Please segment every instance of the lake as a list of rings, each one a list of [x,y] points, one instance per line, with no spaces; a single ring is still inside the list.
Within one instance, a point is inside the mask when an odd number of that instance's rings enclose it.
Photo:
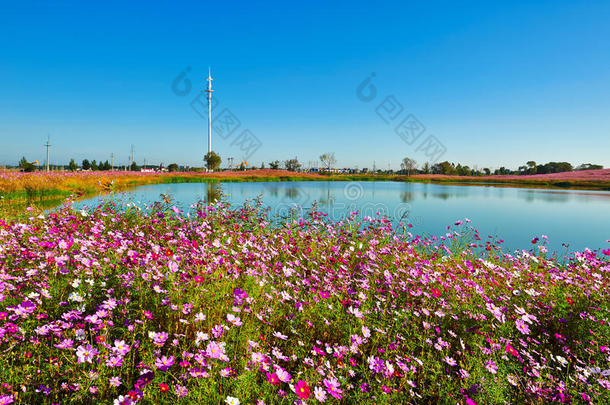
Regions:
[[[443,236],[448,231],[446,227],[466,218],[470,219],[485,242],[488,235],[502,239],[507,250],[533,248],[531,241],[534,237],[549,236],[549,250],[562,253],[566,250],[564,243],[569,246],[568,250],[609,248],[610,230],[610,192],[597,191],[533,189],[504,187],[391,182],[328,182],[313,181],[305,182],[200,183],[168,184],[141,186],[129,191],[101,196],[79,201],[77,207],[97,205],[102,200],[112,199],[123,202],[131,202],[141,206],[160,200],[161,194],[170,195],[177,206],[186,211],[197,201],[211,201],[221,198],[221,191],[224,200],[238,206],[261,195],[264,205],[269,207],[273,215],[286,216],[296,204],[300,213],[306,213],[316,201],[319,210],[328,213],[331,219],[340,220],[353,211],[359,211],[359,217],[374,216],[378,213],[391,217],[394,222],[402,221],[414,225],[409,230],[414,234]]]

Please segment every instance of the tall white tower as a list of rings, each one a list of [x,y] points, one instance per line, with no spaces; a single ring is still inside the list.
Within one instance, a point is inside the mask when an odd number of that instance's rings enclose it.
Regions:
[[[208,87],[206,91],[208,95],[208,153],[212,153],[212,149],[211,126],[211,102],[213,90],[212,89],[212,80],[211,76],[210,67],[209,69],[208,78],[206,79],[208,83]]]

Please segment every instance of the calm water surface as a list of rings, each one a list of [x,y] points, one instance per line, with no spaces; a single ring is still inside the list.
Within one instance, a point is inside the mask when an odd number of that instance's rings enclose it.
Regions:
[[[255,183],[228,183],[210,184],[202,183],[154,185],[138,187],[130,191],[97,197],[79,202],[78,207],[96,205],[101,200],[115,199],[124,202],[132,202],[142,206],[160,200],[160,194],[171,195],[177,206],[188,212],[190,206],[198,201],[208,201],[219,199],[222,193],[226,201],[238,206],[261,195],[263,203],[276,215],[287,215],[295,203],[303,214],[316,202],[319,210],[327,212],[332,219],[340,220],[353,211],[359,211],[360,216],[375,216],[378,212],[412,225],[411,233],[442,236],[447,232],[446,226],[451,225],[458,220],[470,219],[482,237],[489,235],[503,239],[507,249],[532,249],[532,237],[544,235],[549,236],[549,251],[565,252],[562,243],[569,244],[569,250],[609,248],[610,230],[610,192],[595,191],[527,189],[486,186],[444,185],[417,183],[385,182],[259,182]]]

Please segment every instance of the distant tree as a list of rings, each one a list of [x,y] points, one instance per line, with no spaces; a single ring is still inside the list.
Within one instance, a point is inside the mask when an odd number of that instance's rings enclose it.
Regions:
[[[413,159],[406,157],[402,159],[401,165],[401,169],[408,174],[406,176],[410,176],[412,171],[415,170],[416,166],[416,161]]]
[[[135,161],[133,161],[129,168],[132,171],[140,171],[140,168]]]
[[[280,165],[279,159],[269,163],[270,168],[275,170],[279,169]]]
[[[221,160],[220,156],[213,151],[211,151],[204,156],[204,160],[206,163],[206,167],[210,170],[216,170],[220,167],[221,161]]]
[[[430,174],[430,163],[426,162],[422,167],[420,171],[420,173],[425,174]]]
[[[455,174],[456,170],[454,165],[448,161],[444,161],[433,165],[431,169],[432,173],[436,174],[451,175]]]
[[[91,170],[93,171],[97,171],[99,169],[96,161],[97,160],[93,160],[91,163]]]
[[[301,164],[299,163],[297,158],[295,156],[295,158],[284,161],[284,165],[287,171],[298,171],[301,166]]]
[[[490,169],[488,168],[484,168],[483,171],[485,174],[485,175],[489,176],[491,173]]]
[[[603,169],[603,167],[602,165],[587,163],[586,164],[582,164],[576,167],[574,170],[578,171],[585,170],[596,170]]]
[[[337,164],[336,163],[336,160],[334,152],[323,153],[319,158],[322,166],[327,169],[331,169],[333,165]]]
[[[529,161],[526,163],[528,167],[527,171],[527,175],[528,174],[532,175],[537,173],[537,166],[535,161]]]
[[[69,163],[68,167],[70,171],[75,172],[78,168],[77,164],[76,164],[74,159],[71,159]]]
[[[167,168],[169,172],[174,172],[178,171],[179,167],[176,163],[170,163]]]
[[[33,172],[35,169],[35,165],[27,160],[25,157],[22,157],[22,158],[19,163],[19,169],[20,167],[22,171],[27,172]]]
[[[111,166],[108,160],[106,160],[100,167],[101,170],[107,171],[111,169]]]
[[[264,162],[262,162],[261,167],[261,169],[265,169],[265,165]]]
[[[421,172],[424,174],[429,174],[430,172],[430,166],[428,162],[425,162],[422,168]]]
[[[238,168],[239,171],[243,171],[246,170],[246,166],[245,166],[244,162],[241,162]]]
[[[549,162],[545,164],[537,167],[537,174],[543,174],[563,172],[568,172],[573,170],[573,166],[567,162]]]
[[[90,162],[86,159],[84,159],[81,164],[82,169],[84,170],[88,170],[92,167],[91,166]]]
[[[472,171],[469,166],[465,165],[463,166],[460,164],[459,163],[457,167],[456,165],[456,171],[458,175],[463,176],[470,176],[472,175]]]

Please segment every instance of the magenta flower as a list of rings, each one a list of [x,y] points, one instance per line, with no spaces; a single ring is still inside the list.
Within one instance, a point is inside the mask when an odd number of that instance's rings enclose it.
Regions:
[[[311,393],[309,385],[305,381],[301,380],[299,380],[295,385],[295,389],[297,396],[301,399],[308,399],[311,395]]]
[[[280,381],[276,373],[270,373],[268,372],[266,373],[267,381],[273,385],[279,385]]]

